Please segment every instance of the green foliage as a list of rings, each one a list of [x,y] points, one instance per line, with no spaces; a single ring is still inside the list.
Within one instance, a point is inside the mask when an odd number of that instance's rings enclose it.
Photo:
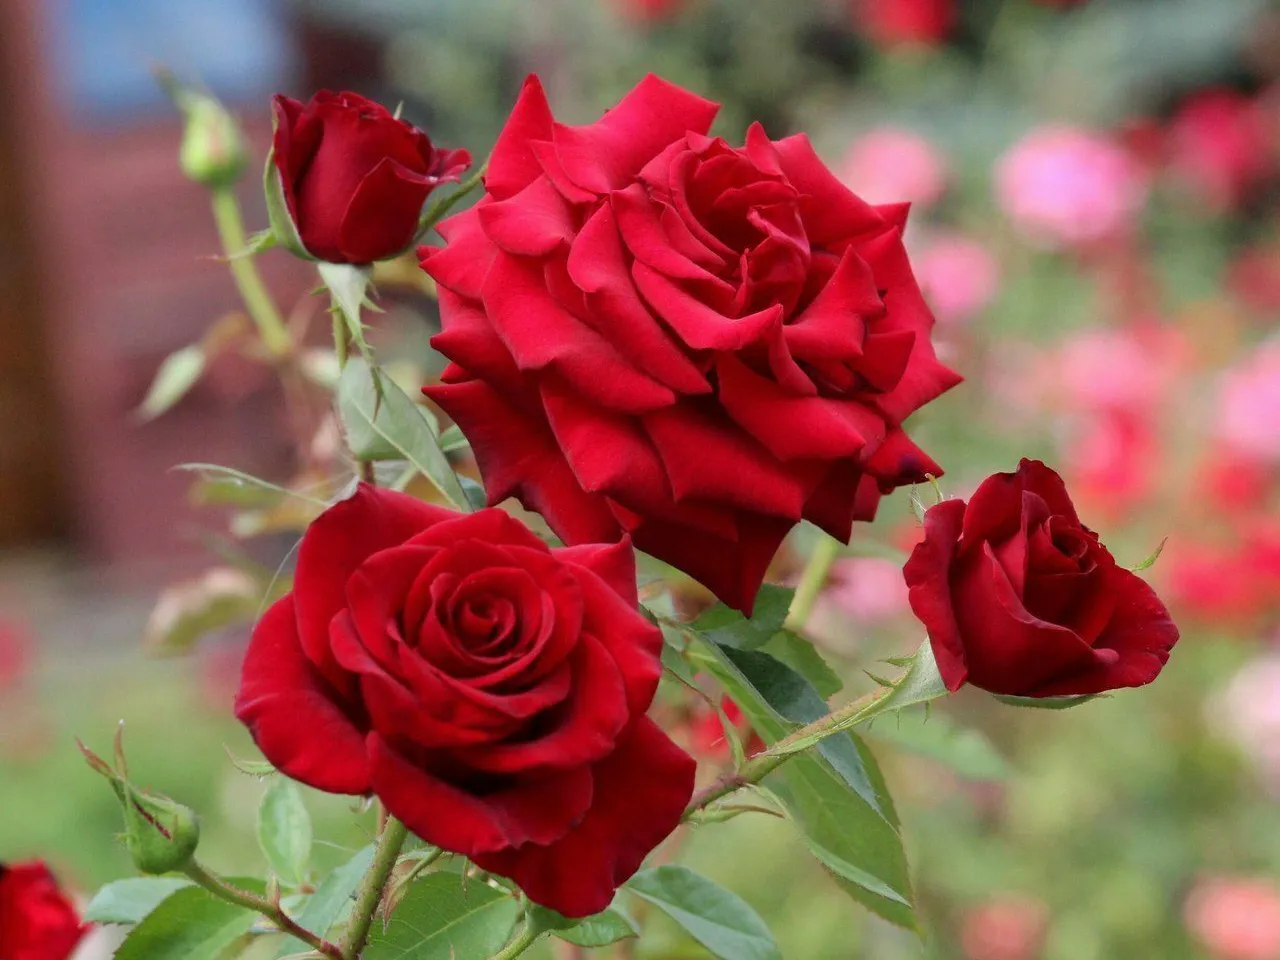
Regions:
[[[667,865],[638,872],[624,888],[662,910],[715,956],[727,960],[781,960],[781,954],[766,924],[744,900],[684,866]]]
[[[285,885],[298,886],[305,880],[310,859],[312,840],[312,824],[298,786],[281,775],[271,780],[262,798],[258,816],[258,834],[259,844],[273,873]]]
[[[930,759],[968,780],[977,781],[1002,781],[1013,775],[1009,763],[985,734],[974,728],[960,726],[944,713],[924,707],[919,709],[908,709],[879,718],[869,723],[864,732],[869,739]]]
[[[354,454],[360,459],[372,460],[398,457],[408,461],[424,475],[459,509],[467,509],[469,500],[452,469],[427,418],[428,411],[416,404],[385,374],[353,357],[344,370],[338,389],[338,407]]]
[[[206,360],[204,351],[200,345],[194,344],[182,348],[168,355],[161,364],[144,400],[136,412],[140,419],[149,420],[156,418],[174,406],[199,380],[205,370]]]
[[[638,936],[638,931],[634,921],[619,907],[613,906],[600,913],[583,919],[571,925],[552,931],[557,938],[579,946],[589,948],[603,947],[620,941]]]
[[[130,933],[115,955],[116,960],[219,960],[231,945],[247,934],[259,915],[214,897],[201,888],[192,886],[178,890],[153,909]],[[259,880],[237,879],[232,882],[238,887],[261,895],[265,889]]]
[[[179,890],[191,885],[190,881],[183,878],[167,877],[140,877],[113,881],[100,889],[84,911],[84,919],[90,923],[134,925],[139,923],[162,903]]]
[[[303,928],[322,937],[341,919],[364,875],[369,870],[374,858],[374,845],[368,845],[360,850],[348,861],[331,872],[307,899],[302,909],[294,919]],[[290,936],[277,952],[277,958],[283,958],[305,949],[306,945]]]
[[[375,928],[363,960],[486,960],[506,944],[519,912],[518,904],[506,893],[474,880],[467,883],[456,873],[442,871],[429,874],[410,886],[384,931]]]
[[[717,644],[745,650],[753,650],[768,642],[784,625],[795,590],[765,583],[760,589],[751,618],[721,603],[717,603],[706,611],[692,624],[692,628]]]

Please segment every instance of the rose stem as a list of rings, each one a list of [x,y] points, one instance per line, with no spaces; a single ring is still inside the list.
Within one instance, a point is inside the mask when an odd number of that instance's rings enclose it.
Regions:
[[[809,558],[796,588],[787,618],[787,626],[794,630],[802,630],[807,622],[817,598],[828,576],[830,569],[840,550],[840,542],[824,533]]]
[[[521,931],[517,938],[509,943],[501,950],[492,956],[489,960],[511,960],[519,956],[535,942],[539,934],[532,925],[526,925]]]
[[[267,899],[235,887],[197,862],[193,860],[184,869],[184,873],[197,884],[218,898],[262,914],[274,923],[283,931],[306,943],[321,954],[334,960],[345,960],[343,953],[338,947],[300,926],[290,918],[280,905]]]
[[[342,956],[349,960],[357,960],[367,941],[376,911],[382,899],[386,884],[408,835],[408,828],[396,818],[389,817],[379,837],[373,862],[361,885],[353,911],[347,935],[344,941]]]
[[[287,356],[292,346],[292,342],[282,319],[250,255],[244,253],[247,243],[240,208],[234,193],[229,187],[212,191],[212,205],[214,217],[230,270],[251,317],[257,326],[263,343],[271,355],[277,358]]]

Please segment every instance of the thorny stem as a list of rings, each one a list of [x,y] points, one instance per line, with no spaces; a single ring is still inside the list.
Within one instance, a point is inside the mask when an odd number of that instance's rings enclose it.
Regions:
[[[347,960],[339,947],[298,925],[283,909],[280,905],[257,895],[237,888],[192,859],[184,869],[185,874],[197,884],[218,898],[259,913],[274,923],[283,931],[306,943],[320,954],[333,960]]]
[[[408,835],[408,828],[396,818],[390,817],[379,835],[373,863],[365,876],[358,894],[340,956],[346,960],[358,960],[367,942],[377,908],[382,900],[386,884]]]
[[[273,357],[285,357],[293,344],[284,323],[251,257],[244,252],[247,243],[240,208],[234,193],[229,187],[213,191],[212,204],[214,217],[231,272],[250,316],[258,328],[263,344]]]
[[[512,960],[525,952],[536,940],[539,934],[531,924],[526,924],[517,937],[497,953],[492,956],[489,960]]]

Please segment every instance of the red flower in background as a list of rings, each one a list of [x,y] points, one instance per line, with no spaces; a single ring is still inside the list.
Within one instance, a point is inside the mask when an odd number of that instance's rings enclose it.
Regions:
[[[995,693],[1037,697],[1094,693],[1149,683],[1160,673],[1179,634],[1162,602],[1142,579],[1118,565],[1094,533],[1080,522],[1060,476],[1040,462],[1023,460],[1016,473],[997,473],[983,482],[968,502],[949,499],[930,508],[925,517],[925,540],[914,549],[904,569],[912,609],[926,626],[944,683],[953,692],[966,682]]]
[[[0,621],[0,693],[13,689],[22,681],[30,667],[30,655],[28,639],[24,631],[15,624]]]
[[[1212,207],[1233,208],[1244,202],[1270,173],[1274,165],[1270,126],[1265,112],[1257,102],[1236,91],[1228,89],[1210,89],[1196,94],[1184,102],[1173,118],[1170,135],[1171,161],[1174,171],[1192,185]]]
[[[645,716],[661,676],[661,633],[637,612],[634,556],[628,542],[551,550],[519,522],[495,508],[464,516],[394,492],[361,485],[352,497],[331,507],[310,525],[299,548],[294,590],[270,608],[253,631],[235,709],[268,760],[285,774],[322,791],[378,795],[388,810],[424,840],[471,858],[481,868],[514,879],[533,900],[574,918],[602,911],[651,850],[675,828],[692,793],[695,763]]]
[[[707,134],[718,106],[651,75],[597,123],[576,128],[555,122],[538,79],[530,78],[493,152],[482,202],[441,225],[448,247],[423,250],[423,268],[438,281],[444,331],[431,342],[453,362],[427,394],[458,422],[474,449],[492,504],[512,495],[542,514],[565,542],[609,541],[630,532],[637,547],[689,573],[732,606],[749,611],[772,557],[788,531],[803,518],[848,541],[853,521],[872,518],[882,494],[941,469],[901,429],[904,418],[960,380],[936,360],[930,336],[934,322],[912,273],[902,241],[906,206],[870,206],[854,195],[824,166],[803,134],[772,142],[756,124],[740,149]]]
[[[40,862],[31,862],[10,866],[0,865],[0,960],[67,960],[87,929],[46,865]]]
[[[854,27],[876,43],[884,46],[913,45],[932,46],[943,43],[954,30],[959,15],[955,0],[852,0],[851,11]]]
[[[280,94],[274,98],[275,128],[272,158],[280,177],[290,216],[308,253],[320,260],[364,264],[396,255],[412,243],[425,199],[439,183],[456,179],[471,163],[467,150],[437,150],[424,132],[397,118],[379,104],[353,93],[321,91],[305,104]]]
[[[658,21],[668,19],[676,15],[685,5],[688,0],[614,0],[625,14],[639,21]]]

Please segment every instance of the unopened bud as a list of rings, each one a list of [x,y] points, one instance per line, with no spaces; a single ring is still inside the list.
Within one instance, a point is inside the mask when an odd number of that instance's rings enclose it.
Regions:
[[[168,798],[147,793],[134,786],[124,775],[123,751],[117,735],[116,748],[117,767],[113,767],[77,740],[78,745],[92,769],[106,777],[120,802],[124,813],[124,841],[137,869],[144,874],[157,875],[180,870],[191,861],[199,842],[200,830],[198,819],[194,811]]]
[[[156,75],[158,81],[184,115],[186,122],[179,157],[182,171],[192,180],[212,189],[224,188],[236,183],[246,168],[249,158],[243,135],[236,121],[219,101],[211,95],[182,84],[168,70],[158,69]]]

